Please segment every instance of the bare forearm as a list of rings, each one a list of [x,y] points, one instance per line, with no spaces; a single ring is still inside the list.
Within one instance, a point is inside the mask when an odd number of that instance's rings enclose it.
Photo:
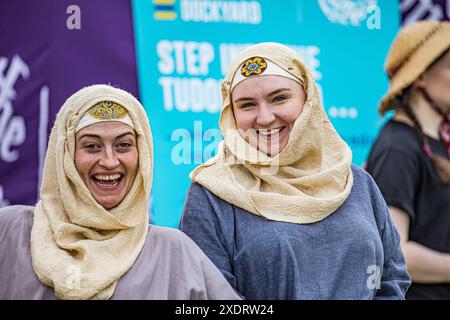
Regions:
[[[420,283],[445,283],[450,282],[450,254],[442,253],[431,249],[413,241],[408,241],[402,244],[404,254],[407,264],[408,271],[412,278],[413,282]]]

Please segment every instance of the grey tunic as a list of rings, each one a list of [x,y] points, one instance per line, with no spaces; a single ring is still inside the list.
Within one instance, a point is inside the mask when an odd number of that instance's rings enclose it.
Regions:
[[[120,279],[111,299],[156,299],[160,300],[171,299],[240,299],[219,271],[194,242],[178,230],[150,225],[148,236],[141,252],[131,269]],[[56,299],[53,289],[41,283],[33,270],[30,249],[30,237],[34,208],[27,206],[11,206],[0,210],[0,299]]]
[[[399,242],[399,236],[395,229],[383,198],[372,178],[364,171],[356,166],[352,166],[354,181],[351,194],[341,206],[327,218],[319,222],[311,224],[300,224],[272,221],[248,212],[219,198],[203,187],[197,184],[192,184],[189,190],[180,227],[186,233],[193,239],[219,268],[235,289],[247,299],[404,299],[405,292],[411,283]]]

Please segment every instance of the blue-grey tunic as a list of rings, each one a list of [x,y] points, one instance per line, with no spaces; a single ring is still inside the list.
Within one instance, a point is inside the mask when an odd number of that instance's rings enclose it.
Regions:
[[[354,182],[351,193],[344,203],[334,212],[324,220],[311,224],[300,224],[272,221],[248,212],[219,198],[199,184],[192,184],[188,193],[180,226],[181,230],[191,237],[222,272],[233,287],[247,299],[403,299],[410,284],[410,279],[399,243],[399,236],[394,227],[384,200],[378,188],[368,173],[353,165]]]

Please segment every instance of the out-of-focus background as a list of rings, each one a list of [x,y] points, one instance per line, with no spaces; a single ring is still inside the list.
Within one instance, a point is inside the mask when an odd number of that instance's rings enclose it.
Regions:
[[[57,112],[67,98],[82,87],[97,83],[107,83],[131,92],[144,104],[152,127],[155,153],[154,180],[150,208],[153,224],[177,227],[189,183],[189,172],[215,154],[221,135],[217,125],[221,107],[220,84],[233,57],[248,45],[268,41],[282,42],[299,53],[311,70],[321,89],[325,109],[331,121],[353,151],[355,165],[364,165],[371,144],[384,120],[377,115],[378,101],[387,89],[387,79],[383,71],[384,60],[393,38],[401,26],[423,19],[450,20],[450,0],[235,0],[19,0],[0,0],[0,207],[15,204],[36,204],[47,146],[47,140]]]

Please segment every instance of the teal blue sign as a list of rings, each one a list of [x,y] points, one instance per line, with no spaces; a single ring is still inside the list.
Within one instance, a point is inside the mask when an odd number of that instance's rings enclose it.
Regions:
[[[151,211],[153,224],[177,227],[190,181],[189,172],[201,163],[213,156],[222,137],[218,129],[218,121],[221,105],[220,84],[233,57],[248,45],[260,42],[273,41],[282,43],[297,51],[311,70],[322,92],[325,110],[338,131],[349,144],[354,154],[353,162],[363,166],[372,141],[375,137],[381,121],[377,114],[377,104],[387,87],[387,81],[383,71],[383,63],[390,44],[399,27],[399,10],[397,0],[292,0],[277,1],[265,0],[232,1],[196,0],[133,0],[133,10],[139,81],[141,99],[149,116],[154,139],[155,161]]]

